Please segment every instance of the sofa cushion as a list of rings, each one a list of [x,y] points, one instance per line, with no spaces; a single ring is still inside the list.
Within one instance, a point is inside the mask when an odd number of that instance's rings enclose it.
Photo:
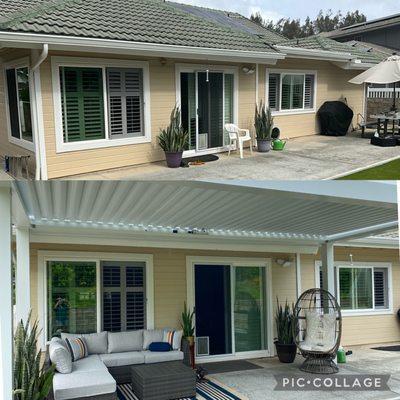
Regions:
[[[51,362],[55,365],[56,370],[60,373],[64,374],[68,374],[72,372],[72,358],[70,353],[65,343],[62,339],[58,338],[53,338],[49,345],[49,354]]]
[[[143,352],[139,351],[134,351],[132,352],[115,353],[109,354],[104,354],[100,355],[100,360],[104,363],[106,367],[117,367],[130,365],[143,364],[144,362],[144,356]]]
[[[183,360],[184,356],[183,352],[179,351],[176,351],[172,350],[174,351],[164,352],[159,352],[143,351],[144,355],[145,361],[146,364],[162,362]]]
[[[108,332],[108,353],[115,353],[135,351],[141,351],[143,346],[143,330],[136,330],[138,331],[120,332],[116,332],[114,333]]]
[[[173,330],[165,330],[163,334],[163,342],[168,342],[171,346],[173,350],[180,350],[181,348],[181,344],[182,340],[183,332],[182,330],[177,331]]]
[[[82,336],[85,340],[87,345],[89,354],[102,354],[107,353],[108,349],[108,333],[106,332],[99,332],[101,333],[82,334]]]
[[[72,371],[75,373],[86,372],[90,372],[105,371],[108,369],[107,368],[101,360],[100,356],[98,355],[91,355],[87,357],[77,361],[72,364]]]
[[[88,356],[88,350],[85,339],[83,338],[66,338],[65,340],[72,357],[73,362],[86,357]]]
[[[143,350],[148,350],[149,347],[151,343],[156,342],[162,342],[163,340],[163,330],[144,330],[143,333]]]
[[[116,382],[106,368],[105,370],[93,372],[74,372],[70,374],[64,374],[56,373],[53,379],[53,391],[55,400],[70,400],[78,398],[114,393],[116,392]]]

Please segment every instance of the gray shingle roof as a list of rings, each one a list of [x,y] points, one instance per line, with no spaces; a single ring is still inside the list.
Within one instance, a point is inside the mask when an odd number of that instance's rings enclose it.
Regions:
[[[345,43],[338,42],[320,35],[316,35],[305,38],[285,40],[279,43],[280,45],[301,48],[330,51],[342,53],[348,53],[366,63],[378,63],[387,57],[380,52],[378,52],[373,49],[362,48]]]
[[[186,12],[160,0],[57,0],[51,1],[35,0],[0,0],[0,30],[7,31],[62,35],[110,39],[162,44],[224,49],[266,52],[277,52],[263,38]]]

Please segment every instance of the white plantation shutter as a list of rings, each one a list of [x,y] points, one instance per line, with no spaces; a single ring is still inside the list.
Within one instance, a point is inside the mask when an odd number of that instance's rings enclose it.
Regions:
[[[268,94],[269,106],[271,110],[278,111],[280,107],[279,108],[280,88],[280,74],[275,73],[271,73],[270,75],[269,73]]]
[[[107,75],[108,95],[109,117],[110,137],[113,138],[127,136],[127,137],[144,136],[143,123],[143,74],[141,69],[115,68],[107,68]]]
[[[384,268],[374,268],[374,292],[375,308],[380,309],[388,309],[388,283],[387,274],[388,270]]]
[[[146,326],[146,308],[145,285],[145,263],[131,263],[124,265],[113,262],[109,262],[102,265],[102,287],[103,309],[103,330],[114,332],[144,329]]]
[[[315,76],[313,75],[305,75],[305,81],[304,108],[308,109],[312,109],[314,106],[314,92]]]

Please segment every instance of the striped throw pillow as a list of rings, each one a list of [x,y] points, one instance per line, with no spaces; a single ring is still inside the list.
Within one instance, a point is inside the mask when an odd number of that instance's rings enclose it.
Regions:
[[[82,338],[66,338],[65,340],[66,342],[72,358],[72,362],[74,362],[80,359],[85,358],[88,356],[88,350],[87,345],[84,339]]]
[[[163,336],[163,342],[166,342],[170,344],[172,349],[175,350],[180,350],[183,333],[180,329],[180,331],[170,330],[165,330]]]

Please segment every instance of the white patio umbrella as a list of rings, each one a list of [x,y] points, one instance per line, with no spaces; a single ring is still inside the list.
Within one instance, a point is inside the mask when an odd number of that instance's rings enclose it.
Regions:
[[[380,63],[370,68],[349,81],[350,83],[359,84],[368,83],[385,84],[389,84],[393,83],[394,85],[393,106],[393,110],[395,110],[396,98],[396,82],[400,81],[400,56],[394,55],[388,58]]]

